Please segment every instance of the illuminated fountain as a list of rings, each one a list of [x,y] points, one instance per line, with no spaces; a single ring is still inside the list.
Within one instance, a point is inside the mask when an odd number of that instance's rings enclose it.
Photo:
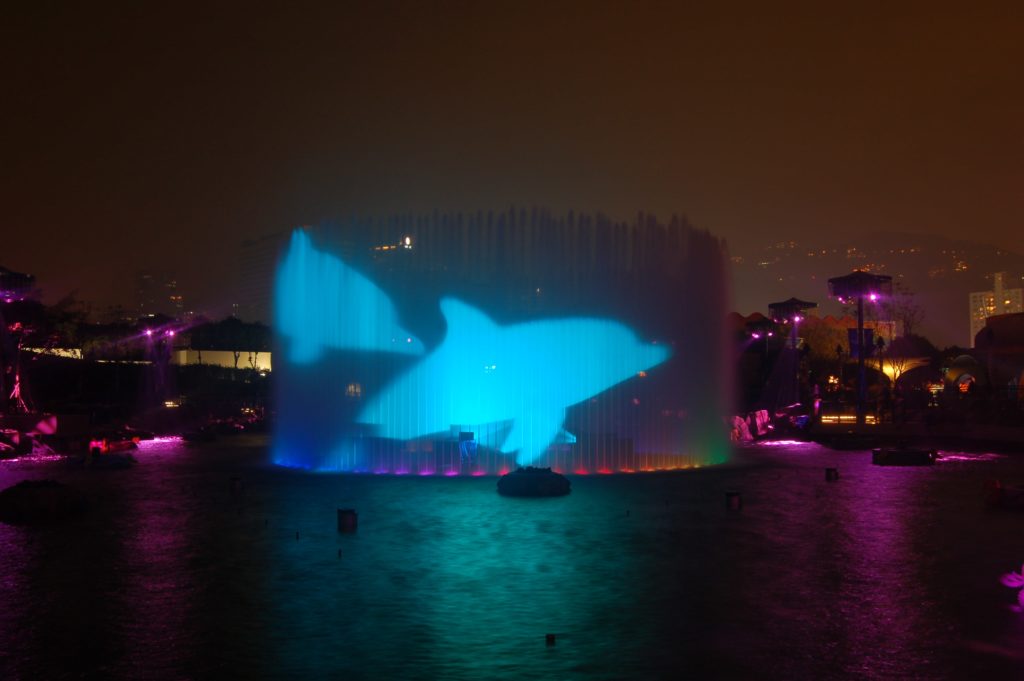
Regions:
[[[280,264],[275,289],[275,324],[282,361],[274,375],[278,393],[274,462],[316,470],[425,475],[490,475],[529,465],[582,474],[681,468],[723,461],[727,450],[721,419],[728,404],[728,352],[723,325],[727,305],[722,251],[718,240],[677,220],[666,226],[647,219],[632,227],[577,215],[560,219],[511,211],[498,217],[438,216],[295,231]]]

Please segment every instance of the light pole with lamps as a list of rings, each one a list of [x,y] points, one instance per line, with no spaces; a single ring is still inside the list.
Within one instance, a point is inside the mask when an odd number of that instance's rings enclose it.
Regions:
[[[795,366],[794,373],[794,402],[800,402],[799,379],[800,358],[798,348],[799,338],[797,328],[799,323],[803,320],[805,311],[817,307],[817,303],[797,299],[793,297],[788,300],[769,304],[769,315],[776,324],[791,324],[790,334]]]
[[[856,270],[850,274],[828,280],[829,294],[845,304],[856,301],[857,307],[857,335],[858,375],[857,422],[861,427],[865,422],[866,391],[865,368],[865,356],[866,352],[864,339],[863,308],[865,298],[872,302],[877,302],[881,296],[891,294],[892,288],[892,276],[876,275],[860,270]]]

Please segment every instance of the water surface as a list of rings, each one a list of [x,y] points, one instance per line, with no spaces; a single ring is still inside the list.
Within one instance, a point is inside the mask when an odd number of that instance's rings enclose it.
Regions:
[[[82,471],[54,462],[0,462],[0,488],[26,478],[56,477],[85,491],[91,510],[73,523],[45,528],[0,527],[0,678],[76,678],[619,679],[672,678],[1024,678],[1024,615],[999,577],[1024,563],[1024,514],[988,510],[981,491],[986,478],[1024,483],[1024,459],[966,453],[929,468],[871,467],[867,452],[835,452],[813,445],[764,446],[742,452],[734,465],[676,473],[573,477],[573,494],[564,498],[531,500],[499,497],[494,478],[407,477],[310,474],[269,466],[262,441],[236,440],[198,447],[172,442],[152,444],[139,452],[140,464],[129,471]],[[339,536],[334,513],[341,506],[359,510],[359,533]],[[725,490],[742,492],[742,511],[726,509]],[[840,481],[825,482],[824,467],[839,467]]]

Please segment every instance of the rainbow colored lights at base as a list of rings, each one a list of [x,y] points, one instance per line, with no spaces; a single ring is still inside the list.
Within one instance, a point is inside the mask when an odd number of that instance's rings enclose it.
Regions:
[[[526,299],[517,293],[515,277],[491,277],[484,297],[474,289],[481,284],[457,280],[452,291],[432,272],[449,270],[446,262],[425,266],[415,260],[420,239],[403,238],[403,249],[376,249],[377,255],[407,260],[350,262],[315,247],[309,233],[295,231],[275,280],[275,329],[283,362],[275,377],[278,394],[273,460],[277,464],[314,470],[403,475],[499,475],[528,464],[580,475],[643,472],[689,468],[724,459],[724,451],[703,420],[696,430],[688,423],[689,409],[677,396],[683,389],[675,339],[637,333],[637,328],[609,315],[572,313],[574,306],[530,312],[543,288],[529,284]]]

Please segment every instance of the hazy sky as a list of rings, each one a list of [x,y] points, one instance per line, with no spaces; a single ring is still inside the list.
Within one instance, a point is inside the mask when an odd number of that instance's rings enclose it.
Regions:
[[[694,223],[734,242],[889,229],[965,237],[1020,251],[1024,182],[1024,5],[865,3],[838,4],[724,3],[689,10],[680,3],[488,3],[331,3],[274,14],[254,14],[250,3],[212,10],[204,4],[134,3],[118,9],[83,2],[64,10],[40,1],[5,10],[0,26],[3,99],[0,265],[35,273],[51,297],[76,288],[85,299],[131,301],[126,289],[136,268],[173,268],[192,299],[226,304],[238,243],[245,237],[352,213],[543,206],[631,217],[639,210],[686,213]]]

